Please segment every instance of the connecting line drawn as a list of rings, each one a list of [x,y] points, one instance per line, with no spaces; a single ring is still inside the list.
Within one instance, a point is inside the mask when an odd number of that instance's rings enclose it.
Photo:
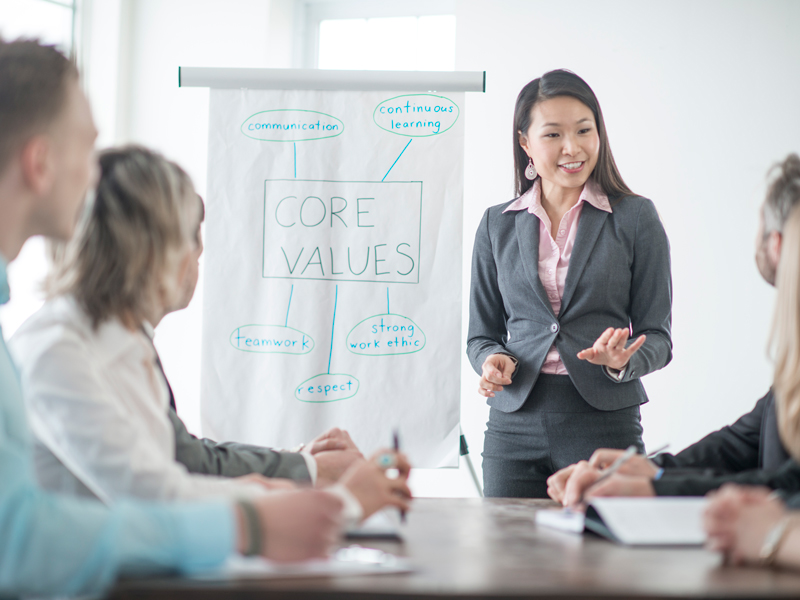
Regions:
[[[292,298],[294,285],[292,284],[290,292],[289,302],[288,303],[286,317],[285,323],[285,327],[288,327],[289,312],[291,305]]]
[[[335,288],[335,295],[331,331],[331,341],[327,372],[316,375],[306,380],[295,387],[295,398],[300,401],[308,403],[327,403],[339,401],[351,398],[357,394],[361,383],[357,378],[349,374],[331,372],[332,354],[333,356],[336,315],[338,306],[338,284]]]
[[[310,353],[315,347],[314,340],[307,334],[302,331],[288,326],[289,315],[292,301],[294,284],[292,285],[287,308],[284,326],[276,325],[250,324],[237,327],[232,333],[229,340],[230,344],[237,350],[250,353],[271,354],[290,354],[297,355]]]
[[[382,183],[386,178],[405,151],[413,140],[413,138],[408,141],[408,142],[401,152],[400,154],[395,161],[394,161],[389,169],[382,179]]]
[[[330,374],[330,369],[332,357],[335,326],[336,315],[336,311],[338,302],[338,284],[335,287],[335,299],[333,315],[332,324],[331,337],[331,341],[329,354],[328,369],[328,374]]]

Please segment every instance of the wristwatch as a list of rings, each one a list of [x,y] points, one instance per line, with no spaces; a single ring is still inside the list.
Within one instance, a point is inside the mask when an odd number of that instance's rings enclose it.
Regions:
[[[772,566],[783,541],[791,528],[797,522],[787,515],[780,520],[766,535],[761,549],[759,555],[762,565],[767,566]]]

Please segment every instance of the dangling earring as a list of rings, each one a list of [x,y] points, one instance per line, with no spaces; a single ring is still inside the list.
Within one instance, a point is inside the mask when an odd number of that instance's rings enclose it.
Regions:
[[[537,176],[537,171],[533,163],[531,158],[529,158],[529,163],[525,170],[525,175],[528,180],[534,180]]]

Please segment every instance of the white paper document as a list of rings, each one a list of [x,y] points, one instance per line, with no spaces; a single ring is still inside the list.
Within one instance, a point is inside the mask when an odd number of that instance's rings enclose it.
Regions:
[[[536,524],[575,533],[590,530],[619,543],[627,545],[702,545],[706,538],[702,523],[702,514],[707,502],[706,498],[688,497],[663,497],[659,498],[599,498],[592,500],[587,509],[586,515],[568,510],[543,509],[536,512]]]
[[[256,579],[268,579],[351,576],[404,573],[414,571],[407,560],[379,550],[357,546],[339,549],[331,558],[289,563],[280,563],[257,557],[246,557],[236,555],[228,559],[220,569],[194,574],[190,578],[204,580]]]
[[[369,538],[400,539],[400,520],[398,511],[392,509],[378,511],[360,524],[347,530],[346,536],[351,539]]]

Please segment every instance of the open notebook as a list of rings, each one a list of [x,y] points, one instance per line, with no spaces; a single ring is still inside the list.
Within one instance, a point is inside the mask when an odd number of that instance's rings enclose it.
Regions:
[[[661,497],[657,498],[598,498],[591,501],[585,514],[564,509],[539,509],[535,516],[537,525],[578,533],[589,530],[621,544],[630,545],[702,545],[706,539],[702,524],[702,514],[707,502],[706,498],[686,497]]]

